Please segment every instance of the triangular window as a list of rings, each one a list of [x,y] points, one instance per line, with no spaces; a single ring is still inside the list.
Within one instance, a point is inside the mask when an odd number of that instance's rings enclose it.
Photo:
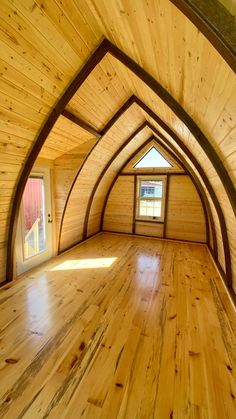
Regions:
[[[138,161],[138,163],[133,167],[138,168],[169,168],[173,166],[161,155],[161,154],[154,146]]]

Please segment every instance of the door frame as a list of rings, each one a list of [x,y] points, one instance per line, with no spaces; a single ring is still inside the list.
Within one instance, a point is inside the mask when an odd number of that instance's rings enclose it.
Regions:
[[[17,276],[18,276],[31,269],[39,265],[49,259],[53,256],[53,233],[52,222],[48,223],[48,214],[50,214],[50,221],[52,220],[52,197],[51,188],[52,184],[51,179],[51,172],[49,167],[41,166],[35,166],[30,173],[29,177],[34,176],[38,176],[43,177],[44,181],[44,191],[45,213],[45,220],[46,242],[46,249],[42,251],[36,255],[32,256],[27,259],[24,259],[24,241],[22,225],[22,202],[21,205],[18,220],[16,240],[16,272]]]

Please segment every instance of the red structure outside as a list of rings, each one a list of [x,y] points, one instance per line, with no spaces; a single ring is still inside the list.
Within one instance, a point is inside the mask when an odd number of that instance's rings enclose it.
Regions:
[[[43,178],[36,178],[30,177],[27,181],[22,200],[22,211],[24,230],[30,230],[36,219],[40,217],[40,225],[42,224],[43,218]]]

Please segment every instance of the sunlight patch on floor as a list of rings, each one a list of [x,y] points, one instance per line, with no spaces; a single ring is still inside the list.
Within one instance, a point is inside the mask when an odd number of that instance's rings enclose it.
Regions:
[[[84,259],[68,260],[52,268],[50,271],[71,270],[87,269],[102,268],[107,268],[111,266],[115,261],[118,258],[114,257],[112,258],[102,258]]]

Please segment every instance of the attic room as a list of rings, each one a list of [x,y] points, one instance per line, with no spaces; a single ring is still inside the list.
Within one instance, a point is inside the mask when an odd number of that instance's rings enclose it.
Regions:
[[[1,0],[0,9],[0,342],[0,418],[20,418],[163,419],[207,418],[212,419],[236,419],[236,83],[236,0],[51,0]]]

